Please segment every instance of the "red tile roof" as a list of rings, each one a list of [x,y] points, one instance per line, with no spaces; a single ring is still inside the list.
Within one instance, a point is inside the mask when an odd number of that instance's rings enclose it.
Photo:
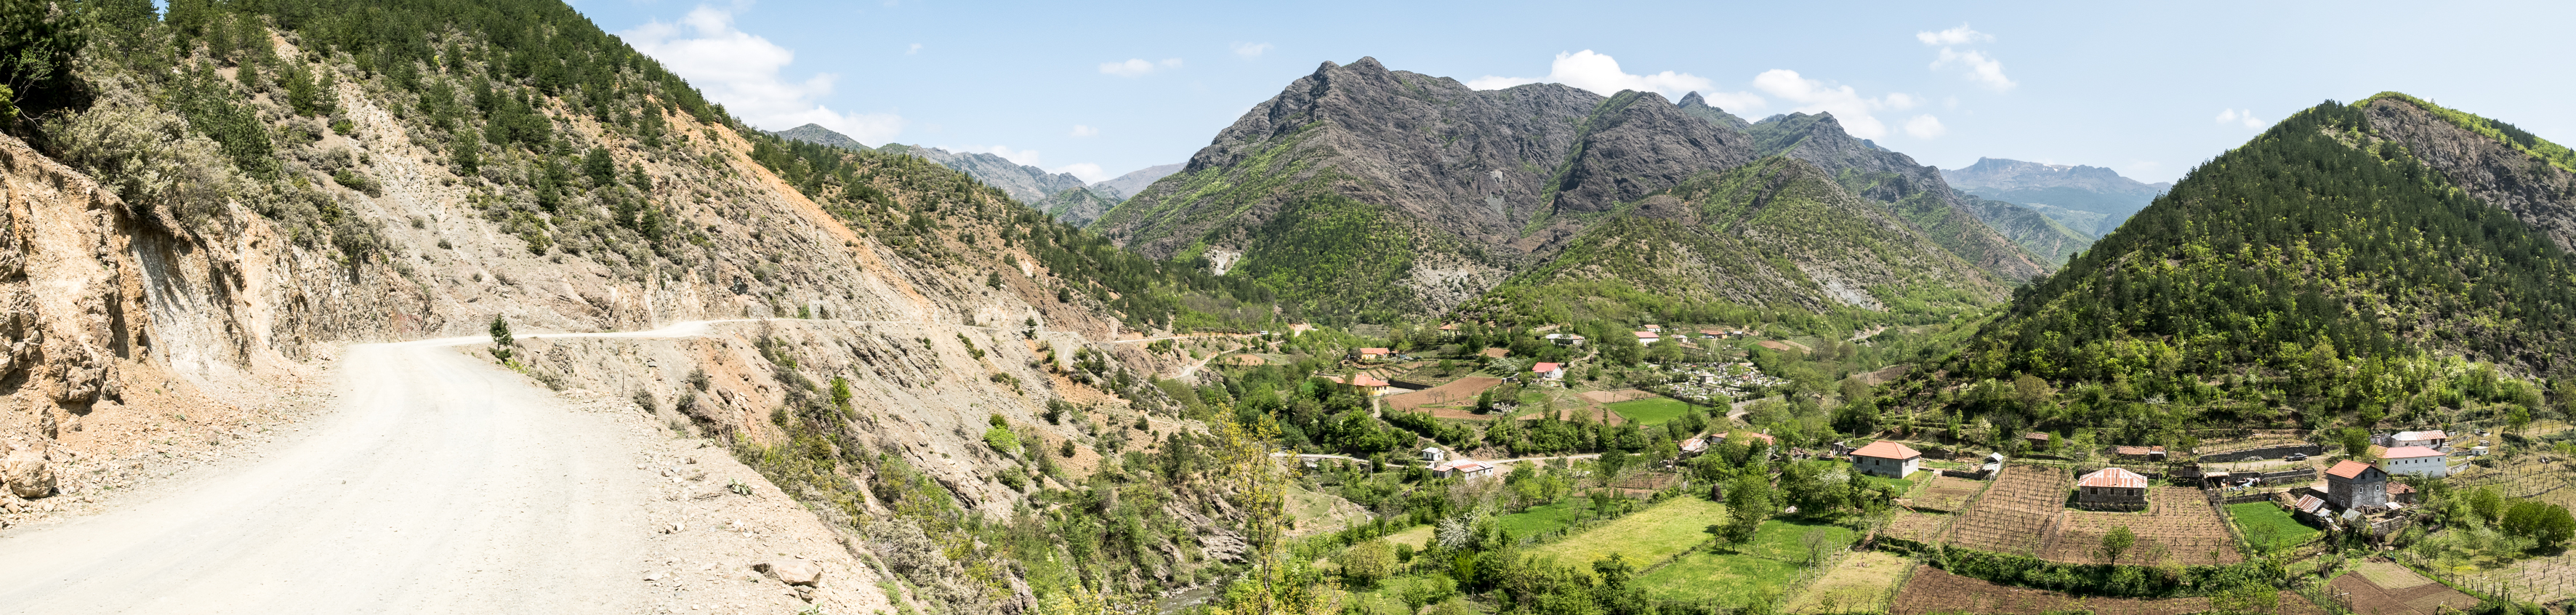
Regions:
[[[1552,363],[1537,363],[1532,366],[1532,371],[1540,373],[1554,371],[1561,368],[1563,364],[1550,362]]]
[[[2348,479],[2357,478],[2362,474],[2374,468],[2374,466],[2356,461],[2350,460],[2345,460],[2339,462],[2327,471],[2329,475]]]
[[[1853,452],[1853,456],[1893,459],[1906,459],[1920,457],[1921,453],[1897,442],[1881,440],[1863,447]]]
[[[2401,482],[2391,482],[2387,484],[2386,493],[2392,496],[2416,493],[2415,489]]]
[[[2144,456],[2153,453],[2161,453],[2166,452],[2165,446],[2115,446],[2115,454],[2127,456]]]
[[[1749,433],[1748,437],[1759,439],[1769,444],[1776,445],[1776,438],[1766,433]],[[1729,435],[1721,435],[1719,439],[1726,439]],[[1899,448],[1902,448],[1900,444]]]
[[[2077,487],[2140,488],[2148,487],[2147,478],[2134,472],[2115,467],[2110,467],[2090,473],[2079,479]]]
[[[1655,332],[1647,331],[1638,331],[1634,333],[1637,338],[1644,339],[1660,339],[1660,335]]]
[[[1391,354],[1390,350],[1386,348],[1362,348],[1358,350],[1362,354],[1375,354],[1380,355]]]
[[[1365,373],[1361,373],[1353,376],[1351,379],[1351,385],[1360,387],[1384,387],[1389,386],[1388,382]]]
[[[2445,454],[2429,448],[2417,446],[2402,446],[2389,448],[2382,454],[2383,458],[2406,458],[2439,457]]]
[[[2440,430],[2427,430],[2423,431],[2413,431],[2396,433],[2392,438],[2398,441],[2421,441],[2439,439],[2448,439],[2447,433]]]

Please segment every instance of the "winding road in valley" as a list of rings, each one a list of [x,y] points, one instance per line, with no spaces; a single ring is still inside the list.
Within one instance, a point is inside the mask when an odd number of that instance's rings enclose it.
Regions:
[[[336,371],[339,410],[311,420],[299,434],[267,445],[266,455],[204,470],[191,480],[131,494],[110,512],[0,534],[0,613],[627,613],[644,611],[649,588],[637,572],[651,534],[644,510],[655,476],[636,466],[638,441],[651,438],[601,415],[570,409],[522,376],[448,347],[489,341],[474,337],[351,346]],[[524,337],[685,337],[707,333],[707,322],[689,322],[647,332],[532,335]]]

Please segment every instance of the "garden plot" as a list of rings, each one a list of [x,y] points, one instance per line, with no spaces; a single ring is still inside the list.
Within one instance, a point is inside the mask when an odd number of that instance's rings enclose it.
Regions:
[[[2213,611],[2211,601],[2205,597],[2158,599],[2131,599],[2076,596],[2057,592],[1996,584],[1981,580],[1952,574],[1929,566],[1916,568],[1888,611],[1894,615],[1923,615],[1957,613],[1975,613],[1991,615],[2041,615],[2055,613],[2086,612],[2098,615],[2183,615]],[[2323,615],[2327,612],[2294,593],[2278,592],[2278,606],[2271,612],[2285,615]]]
[[[1936,476],[1911,498],[1907,505],[1915,509],[1942,512],[1959,512],[1977,494],[1988,486],[1985,481],[1945,476]]]
[[[2446,606],[2455,611],[2478,604],[2477,599],[2424,577],[2396,564],[2385,562],[2366,562],[2358,567],[2357,571],[2336,577],[2331,583],[2333,589],[2348,596],[2348,606],[2356,613],[2362,615],[2434,615]]]
[[[1963,547],[1994,552],[2033,555],[2040,553],[2061,522],[2071,479],[2066,471],[2049,467],[2025,465],[2007,465],[1974,504],[1952,524],[1946,542]]]
[[[1917,511],[1898,511],[1895,515],[1881,531],[1882,535],[1927,544],[1939,542],[1942,535],[1956,518],[1952,515]]]
[[[1894,598],[1899,583],[1914,564],[1912,560],[1882,551],[1866,551],[1848,555],[1825,575],[1812,583],[1791,602],[1786,612],[1803,613],[1875,612],[1883,608]]]
[[[1685,553],[1668,564],[1640,575],[1632,584],[1663,599],[1690,602],[1737,604],[1752,596],[1785,590],[1811,575],[1824,572],[1807,567],[1819,553],[1809,550],[1808,536],[1816,536],[1818,544],[1830,549],[1849,544],[1856,532],[1836,525],[1776,519],[1761,524],[1750,543],[1725,551],[1700,549]]]
[[[2060,562],[2089,563],[2098,561],[2093,554],[2105,535],[2117,527],[2128,527],[2136,538],[2136,544],[2123,555],[2120,563],[2145,564],[2181,563],[2187,565],[2230,564],[2243,561],[2232,535],[2228,532],[2221,517],[2202,494],[2192,489],[2160,486],[2150,489],[2148,510],[2137,512],[2064,511],[2064,522],[2060,523],[2043,558]]]
[[[1555,555],[1561,563],[1589,574],[1591,563],[1616,552],[1632,565],[1642,569],[1684,552],[1711,539],[1704,528],[1726,521],[1724,504],[1693,497],[1678,497],[1542,547],[1539,552]]]

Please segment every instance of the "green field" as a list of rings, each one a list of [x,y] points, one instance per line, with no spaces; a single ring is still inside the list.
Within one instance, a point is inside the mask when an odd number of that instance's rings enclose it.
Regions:
[[[1592,562],[1617,552],[1635,567],[1643,568],[1677,555],[1711,539],[1705,528],[1725,521],[1725,508],[1723,504],[1694,497],[1678,497],[1542,547],[1539,551],[1557,556],[1560,563],[1588,572]]]
[[[1589,517],[1590,501],[1586,498],[1568,498],[1556,503],[1532,507],[1522,512],[1501,516],[1496,518],[1501,527],[1516,539],[1522,539],[1565,528],[1577,521]]]
[[[1911,479],[1892,478],[1881,476],[1863,474],[1862,479],[1872,486],[1887,485],[1893,486],[1896,493],[1900,496],[1908,495],[1916,483]]]
[[[2248,502],[2228,506],[2229,511],[2240,531],[2248,541],[2260,541],[2258,527],[2271,527],[2275,535],[2269,546],[2256,544],[2257,549],[2275,549],[2303,544],[2321,531],[2300,522],[2289,512],[2270,502]]]
[[[1850,541],[1857,532],[1841,526],[1778,520],[1772,520],[1762,525],[1751,542],[1737,552],[1719,552],[1703,549],[1684,555],[1670,564],[1641,576],[1631,583],[1666,599],[1689,601],[1711,601],[1727,604],[1738,603],[1761,592],[1776,592],[1795,578],[1805,557],[1802,539],[1809,530],[1822,531],[1839,541]]]
[[[1688,410],[1689,406],[1681,401],[1664,397],[1652,398],[1607,404],[1607,407],[1627,420],[1645,425],[1657,425],[1683,416]]]

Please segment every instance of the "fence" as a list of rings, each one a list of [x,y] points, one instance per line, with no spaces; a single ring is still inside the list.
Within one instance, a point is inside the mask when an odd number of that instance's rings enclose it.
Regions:
[[[2321,445],[2310,443],[2304,444],[2282,445],[2196,454],[2197,460],[2203,462],[2231,462],[2284,457],[2294,453],[2312,455],[2322,454],[2324,449]]]

